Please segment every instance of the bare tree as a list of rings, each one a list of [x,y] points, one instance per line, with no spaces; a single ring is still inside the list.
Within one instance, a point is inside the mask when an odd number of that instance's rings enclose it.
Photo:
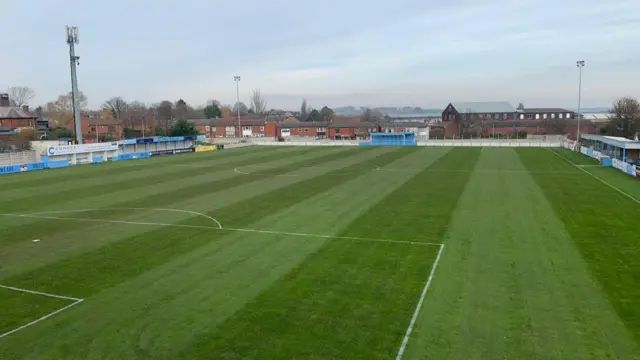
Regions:
[[[156,130],[160,129],[166,134],[168,134],[171,123],[173,116],[173,102],[165,100],[153,106],[154,110],[153,112],[155,117],[156,123]]]
[[[13,86],[7,89],[7,93],[9,94],[10,100],[12,106],[20,107],[29,104],[27,103],[35,97],[35,91],[27,86]]]
[[[460,134],[458,135],[462,138],[465,138],[473,136],[473,132],[475,121],[475,114],[472,113],[470,109],[465,109],[465,113],[461,114],[461,120],[459,124],[459,130]]]
[[[71,93],[61,95],[54,101],[48,102],[45,107],[45,111],[46,115],[56,122],[57,126],[68,126],[73,118],[73,98]],[[88,101],[85,95],[80,91],[78,98],[76,101],[79,111],[86,109]]]
[[[610,111],[611,115],[609,118],[609,123],[608,130],[615,132],[613,135],[627,137],[633,137],[640,129],[640,102],[636,99],[628,97],[624,97],[615,101]]]
[[[261,115],[265,113],[266,109],[266,103],[264,99],[261,95],[261,93],[259,89],[255,89],[253,92],[251,99],[251,108],[253,108],[254,112]]]
[[[240,103],[236,103],[233,107],[231,115],[233,116],[237,116],[238,112],[238,108],[239,109],[240,115],[247,115],[249,111],[247,105],[242,102],[238,102]]]
[[[128,128],[137,128],[147,124],[144,123],[147,121],[149,111],[147,107],[143,102],[133,101],[128,105],[126,110],[122,113],[120,119],[122,119],[124,126]]]
[[[124,113],[128,110],[129,104],[124,100],[120,97],[113,97],[103,103],[102,108],[109,111],[114,119],[120,119]]]

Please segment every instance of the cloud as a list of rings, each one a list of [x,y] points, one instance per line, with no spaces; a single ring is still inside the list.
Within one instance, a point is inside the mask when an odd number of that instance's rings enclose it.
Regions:
[[[79,81],[94,107],[114,94],[145,101],[184,98],[192,103],[202,103],[213,97],[229,103],[235,101],[234,75],[242,75],[241,96],[247,100],[253,88],[260,88],[272,106],[297,108],[302,97],[335,103],[372,102],[422,105],[451,99],[473,101],[485,97],[498,100],[507,95],[549,103],[572,98],[568,82],[575,77],[575,60],[587,60],[589,74],[600,79],[602,90],[592,89],[594,96],[584,95],[590,101],[608,103],[611,97],[632,94],[633,84],[640,82],[640,71],[630,72],[620,82],[618,68],[626,68],[626,62],[640,61],[640,2],[624,0],[563,0],[489,1],[451,0],[398,0],[373,6],[366,0],[328,0],[322,3],[287,0],[244,0],[220,3],[201,0],[183,0],[179,6],[167,0],[119,1],[92,4],[71,0],[62,4],[54,0],[33,0],[13,3],[12,12],[29,13],[26,23],[10,20],[8,28],[23,27],[24,36],[1,39],[17,51],[37,54],[29,57],[12,59],[0,73],[8,84],[25,84],[36,88],[41,103],[68,89],[68,61],[62,37],[64,24],[78,20],[81,35]],[[551,91],[537,76],[559,84]]]

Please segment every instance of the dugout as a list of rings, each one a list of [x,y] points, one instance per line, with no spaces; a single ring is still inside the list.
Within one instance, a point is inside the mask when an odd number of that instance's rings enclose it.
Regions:
[[[640,141],[636,141],[620,137],[594,135],[588,134],[583,134],[581,137],[581,147],[585,147],[585,146],[598,151],[604,155],[617,160],[633,164],[640,165]]]
[[[132,154],[149,153],[154,156],[190,152],[194,151],[196,143],[199,139],[199,136],[177,136],[175,137],[153,137],[147,138],[129,139],[120,141],[120,151],[124,154]]]
[[[377,133],[370,133],[371,141],[365,142],[360,143],[361,146],[416,146],[417,144],[415,134],[414,132],[393,132],[389,133],[383,132]]]

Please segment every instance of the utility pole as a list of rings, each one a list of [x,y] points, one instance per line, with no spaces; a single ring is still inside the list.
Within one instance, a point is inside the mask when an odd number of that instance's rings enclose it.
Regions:
[[[241,79],[241,76],[234,76],[234,81],[236,82],[237,94],[237,100],[236,105],[237,111],[238,131],[238,137],[242,139],[241,127],[240,116],[240,112],[239,103],[240,105],[239,96],[239,83]]]
[[[75,55],[75,44],[79,44],[78,29],[76,26],[66,26],[66,41],[69,46],[70,66],[71,73],[72,99],[72,106],[74,119],[76,140],[78,144],[82,144],[82,126],[80,118],[80,110],[77,105],[78,98],[77,71],[76,66],[79,65],[79,61],[80,57]]]
[[[580,133],[581,111],[581,87],[582,69],[585,65],[585,60],[581,60],[576,62],[576,64],[579,69],[579,88],[578,97],[577,124],[577,135],[576,139],[578,144],[580,144],[581,133]]]

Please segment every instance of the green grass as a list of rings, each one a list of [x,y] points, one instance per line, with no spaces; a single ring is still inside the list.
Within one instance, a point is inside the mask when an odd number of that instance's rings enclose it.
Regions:
[[[0,334],[3,334],[40,318],[48,314],[71,304],[73,301],[23,292],[0,288]]]
[[[442,244],[446,245],[402,359],[635,359],[639,357],[640,309],[637,217],[640,205],[602,182],[608,183],[633,196],[640,196],[637,182],[610,169],[572,165],[593,165],[593,161],[569,151],[540,149],[440,148],[255,147],[30,173],[0,177],[0,213],[45,213],[65,219],[0,216],[0,284],[84,299],[82,303],[0,340],[0,359],[395,359]],[[70,301],[0,288],[0,335],[68,305]],[[211,219],[196,214],[156,210],[151,208],[191,210],[215,218],[225,226],[221,231]]]

